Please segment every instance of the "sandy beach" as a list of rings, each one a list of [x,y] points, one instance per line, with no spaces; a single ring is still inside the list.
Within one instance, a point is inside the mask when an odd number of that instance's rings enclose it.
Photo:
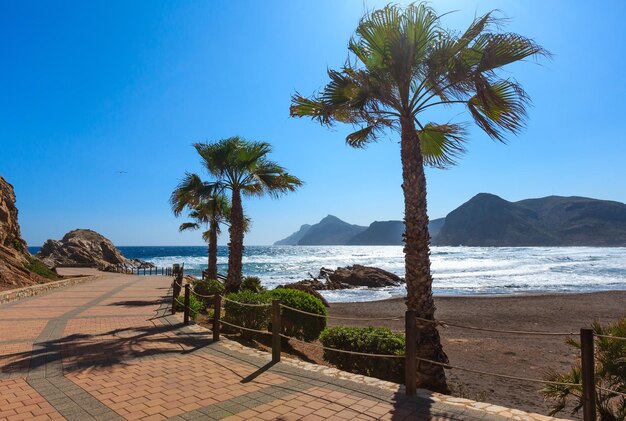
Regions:
[[[460,324],[488,328],[510,330],[529,330],[551,332],[579,332],[581,327],[587,327],[595,319],[602,323],[613,322],[622,317],[626,317],[626,290],[594,293],[505,296],[436,297],[437,319]],[[531,336],[484,332],[449,327],[440,329],[444,348],[449,357],[451,365],[530,378],[542,378],[547,369],[566,370],[579,354],[565,343],[565,336]],[[447,370],[448,378],[456,393],[469,398],[540,413],[547,413],[549,406],[538,392],[540,385],[494,378],[455,370]],[[329,310],[329,315],[355,317],[382,317],[403,315],[406,308],[402,298],[388,300],[356,303],[333,303]],[[395,330],[404,330],[403,321],[375,322]],[[371,325],[371,322],[351,321],[345,324],[331,319],[329,325]]]

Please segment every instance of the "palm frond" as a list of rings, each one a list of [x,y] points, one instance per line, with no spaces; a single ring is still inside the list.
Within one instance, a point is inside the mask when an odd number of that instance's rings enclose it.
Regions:
[[[172,208],[172,211],[176,217],[183,211],[185,207],[192,207],[198,204],[204,198],[209,197],[215,191],[216,187],[215,183],[207,183],[201,180],[200,176],[194,173],[186,173],[184,177],[170,196],[170,204]]]
[[[504,142],[504,133],[517,133],[524,127],[527,117],[526,109],[530,100],[524,90],[517,84],[508,80],[502,80],[492,84],[482,81],[476,85],[476,93],[467,103],[468,108],[477,125],[491,137],[496,140]]]
[[[187,222],[180,225],[179,230],[180,232],[188,230],[196,230],[200,228],[200,225],[197,223]]]
[[[443,169],[456,164],[456,159],[466,152],[464,145],[466,142],[466,131],[463,125],[449,123],[440,125],[433,123],[429,123],[417,132],[420,142],[420,146],[425,165],[432,167]]]
[[[488,39],[481,51],[482,57],[475,71],[482,72],[490,71],[531,57],[535,58],[540,56],[547,57],[552,56],[549,52],[532,40],[521,35],[513,33],[499,33],[497,34],[489,34]]]
[[[297,93],[292,96],[292,99],[290,109],[290,117],[310,117],[314,120],[323,125],[327,125],[328,126],[332,124],[332,111],[330,107],[319,99],[315,98],[312,99],[304,97]]]

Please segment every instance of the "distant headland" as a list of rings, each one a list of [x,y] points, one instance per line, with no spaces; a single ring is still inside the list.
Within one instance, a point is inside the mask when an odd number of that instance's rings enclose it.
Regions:
[[[445,218],[431,220],[429,226],[433,246],[493,246],[500,247],[531,246],[626,246],[626,203],[588,198],[554,196],[510,202],[490,193],[480,193],[448,214]],[[315,225],[305,224],[296,232],[273,244],[278,245],[401,245],[404,228],[403,220],[374,221],[368,227],[350,224],[332,215],[328,215]]]

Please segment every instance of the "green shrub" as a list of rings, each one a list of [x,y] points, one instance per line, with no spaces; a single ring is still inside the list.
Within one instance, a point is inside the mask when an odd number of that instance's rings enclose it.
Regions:
[[[260,330],[267,330],[271,316],[271,306],[265,306],[255,307],[245,306],[226,300],[230,300],[242,303],[251,304],[267,304],[271,303],[271,297],[266,293],[259,294],[249,291],[240,291],[242,292],[228,294],[224,303],[224,310],[225,314],[223,320],[229,323],[251,329]],[[242,332],[242,336],[251,337],[250,332],[237,329]]]
[[[49,268],[42,262],[38,259],[32,256],[27,256],[27,260],[28,262],[25,266],[26,269],[48,279],[56,280],[60,278],[58,274],[53,270]]]
[[[194,292],[203,296],[211,296],[217,294],[222,294],[225,289],[224,285],[220,282],[216,280],[212,279],[208,279],[204,280],[200,280],[193,282],[193,290]],[[197,297],[204,302],[206,306],[210,306],[213,301],[213,298]]]
[[[595,384],[603,389],[612,390],[626,394],[626,340],[594,336]],[[541,391],[545,398],[554,402],[549,415],[554,415],[570,407],[572,416],[582,409],[583,398],[582,389],[582,376],[580,363],[578,360],[571,368],[569,372],[562,373],[552,370],[548,373],[545,379],[552,382],[569,383],[577,384],[573,386],[557,384],[548,384]],[[626,397],[601,390],[596,388],[596,408],[600,420],[622,421],[626,419]],[[595,335],[612,336],[626,338],[626,318],[622,318],[615,323],[603,326],[596,322],[591,326]],[[570,339],[566,342],[574,348],[580,350],[580,342]]]
[[[365,328],[349,327],[333,327],[323,331],[320,336],[320,340],[323,346],[336,349],[366,353],[392,355],[403,355],[405,351],[405,339],[402,334],[394,333],[390,329],[370,327]],[[332,351],[324,350],[323,358],[343,370],[391,381],[402,383],[404,379],[404,358],[392,358],[364,356]]]
[[[249,291],[259,293],[266,291],[266,288],[262,286],[260,278],[253,276],[245,277],[240,286],[240,291]]]
[[[303,314],[286,308],[282,308],[281,315],[281,330],[283,334],[307,341],[312,341],[318,338],[320,334],[326,327],[326,318]],[[272,299],[279,299],[281,304],[314,314],[327,315],[327,310],[321,300],[305,292],[292,289],[278,288],[267,292]]]
[[[189,307],[190,309],[190,316],[192,320],[196,320],[198,315],[205,307],[204,302],[194,295],[190,293]],[[184,295],[180,295],[176,301],[176,307],[177,311],[184,311]]]

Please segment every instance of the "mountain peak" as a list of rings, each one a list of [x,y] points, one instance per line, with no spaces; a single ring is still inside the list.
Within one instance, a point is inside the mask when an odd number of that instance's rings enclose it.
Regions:
[[[320,223],[335,222],[345,222],[343,221],[337,217],[329,214],[320,221]]]

